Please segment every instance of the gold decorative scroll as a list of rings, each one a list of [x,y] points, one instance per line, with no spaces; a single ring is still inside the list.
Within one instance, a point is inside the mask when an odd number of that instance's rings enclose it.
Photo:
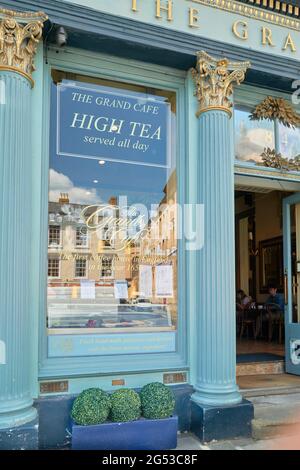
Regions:
[[[288,159],[280,154],[275,149],[265,148],[262,154],[261,153],[262,162],[256,164],[258,165],[273,168],[279,169],[283,171],[300,171],[300,155],[298,155],[294,158]]]
[[[192,69],[192,75],[194,79],[196,87],[195,95],[198,99],[199,105],[197,116],[208,110],[217,109],[225,111],[231,115],[232,103],[230,99],[233,91],[233,83],[239,84],[244,80],[247,69],[250,67],[250,62],[231,62],[225,58],[215,59],[203,51],[197,52],[197,63],[196,68]]]
[[[290,103],[284,99],[270,96],[268,96],[260,103],[255,107],[250,116],[250,120],[255,120],[257,121],[266,119],[272,121],[278,120],[282,124],[287,127],[294,128],[300,126],[300,115],[296,113],[296,112]]]
[[[43,12],[31,13],[23,13],[2,9],[0,7],[0,70],[9,70],[17,72],[24,76],[33,84],[32,73],[35,69],[34,63],[34,59],[39,41],[42,36],[43,24],[49,18]]]

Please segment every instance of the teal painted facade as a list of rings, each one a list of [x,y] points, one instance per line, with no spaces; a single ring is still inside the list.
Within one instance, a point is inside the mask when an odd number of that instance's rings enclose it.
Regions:
[[[0,136],[1,140],[0,177],[0,257],[1,261],[0,282],[1,313],[0,318],[0,340],[6,343],[6,364],[0,364],[0,449],[2,432],[32,422],[36,427],[36,416],[40,416],[40,441],[45,449],[49,444],[42,434],[53,409],[53,419],[62,436],[56,444],[51,436],[51,447],[67,445],[64,439],[65,420],[73,397],[85,388],[97,386],[110,391],[115,389],[113,382],[122,378],[126,387],[138,389],[151,381],[164,381],[164,374],[179,373],[187,380],[174,386],[178,399],[178,409],[182,408],[181,429],[188,431],[191,401],[199,406],[226,407],[241,404],[242,398],[236,383],[235,316],[234,207],[234,174],[252,177],[250,163],[234,162],[234,139],[233,120],[221,110],[209,111],[196,118],[198,103],[194,95],[195,89],[189,68],[195,64],[197,51],[203,49],[216,56],[225,55],[234,60],[251,60],[252,67],[244,85],[234,90],[234,103],[256,104],[269,94],[270,83],[277,83],[271,95],[288,97],[291,81],[298,76],[299,57],[292,53],[285,54],[277,48],[276,53],[257,45],[259,24],[253,19],[248,21],[253,32],[246,47],[227,33],[225,44],[221,44],[207,28],[200,34],[191,33],[189,26],[181,27],[179,15],[169,31],[154,20],[146,21],[150,13],[146,8],[138,22],[134,13],[122,14],[114,19],[109,10],[95,12],[73,2],[17,1],[3,1],[3,7],[16,10],[45,9],[52,24],[46,24],[44,37],[35,56],[36,71],[33,76],[36,85],[31,89],[29,81],[17,73],[0,70],[0,83],[4,101],[0,101]],[[178,327],[175,352],[121,356],[49,357],[48,351],[46,317],[47,301],[48,189],[51,69],[175,92],[177,97],[177,179],[179,203],[205,204],[205,249],[195,252],[186,250],[185,241],[180,241],[178,249],[178,284],[181,288],[178,300]],[[260,172],[259,178],[297,181],[298,174],[281,174],[275,168]],[[60,381],[68,382],[68,391],[43,394],[41,384]],[[55,45],[55,30],[58,25],[64,25],[69,35],[67,46],[60,48]],[[274,27],[274,41],[282,41],[282,28]],[[205,7],[209,19],[215,16],[216,10]],[[217,20],[221,26],[224,12],[217,10]],[[125,24],[128,28],[127,43],[123,35]],[[95,8],[95,2],[89,1],[85,6]],[[63,410],[61,422],[57,410]],[[294,31],[296,39],[300,36],[299,31]],[[222,309],[218,308],[222,297]],[[222,231],[216,229],[220,223]]]
[[[5,428],[18,426],[36,419],[37,413],[33,406],[32,383],[32,345],[30,335],[33,324],[33,319],[31,307],[30,283],[32,274],[31,269],[31,256],[32,204],[31,193],[32,171],[30,145],[24,146],[24,141],[30,139],[30,122],[27,118],[27,113],[31,106],[31,86],[28,80],[16,73],[6,72],[0,74],[2,91],[0,124],[1,134],[1,186],[2,190],[1,205],[1,227],[9,227],[9,230],[2,230],[1,237],[1,258],[4,264],[1,273],[1,339],[5,344],[5,364],[1,366],[0,375],[1,389],[0,410],[0,427]],[[6,255],[11,252],[11,256]]]

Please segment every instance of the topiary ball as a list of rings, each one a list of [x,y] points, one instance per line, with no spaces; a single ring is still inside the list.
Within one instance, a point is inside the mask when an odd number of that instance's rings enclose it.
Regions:
[[[121,389],[114,392],[111,396],[111,420],[114,422],[124,422],[136,420],[140,418],[141,414],[141,403],[139,395],[133,390],[129,389]]]
[[[98,388],[92,388],[82,391],[79,396],[75,400],[73,404],[71,415],[72,418],[76,424],[85,426],[89,425],[93,425],[102,423],[106,421],[109,415],[111,406],[109,394]]]
[[[171,390],[167,386],[163,384],[158,382],[154,382],[146,385],[142,389],[140,393],[141,402],[142,406],[142,413],[145,418],[150,419],[161,419],[170,417],[173,414],[175,406],[175,399],[173,394]]]

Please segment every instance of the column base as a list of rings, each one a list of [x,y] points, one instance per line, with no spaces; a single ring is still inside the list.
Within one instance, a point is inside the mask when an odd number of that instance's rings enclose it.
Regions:
[[[39,444],[39,434],[38,417],[34,421],[18,427],[4,429],[0,429],[0,450],[38,450]]]
[[[208,442],[212,440],[218,440],[239,437],[251,437],[251,422],[254,417],[254,408],[252,403],[247,400],[243,399],[241,403],[227,406],[218,406],[202,405],[193,401],[191,403],[191,431],[203,442]]]
[[[7,409],[4,411],[0,409],[0,431],[4,429],[11,429],[15,428],[20,427],[34,421],[37,417],[37,410],[33,405],[32,407],[32,402],[29,401],[30,406],[25,407],[20,405],[19,401],[17,406],[13,412]]]
[[[223,385],[220,387],[215,387],[213,390],[211,386],[209,389],[195,385],[195,391],[191,398],[195,403],[200,405],[215,406],[223,407],[236,405],[242,402],[242,396],[237,385],[232,385],[229,387],[224,387]]]

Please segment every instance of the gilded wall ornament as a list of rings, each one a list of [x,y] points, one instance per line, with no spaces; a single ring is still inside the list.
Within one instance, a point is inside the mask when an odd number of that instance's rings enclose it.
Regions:
[[[250,119],[260,121],[258,120],[266,119],[272,121],[278,120],[282,124],[287,127],[292,127],[292,128],[300,126],[300,115],[298,115],[289,102],[282,98],[269,96],[257,105],[250,115]]]
[[[3,9],[0,8],[0,70],[9,70],[17,72],[25,76],[33,86],[32,73],[35,69],[34,62],[34,58],[39,41],[42,36],[43,24],[48,18],[43,12],[31,13],[21,13]]]
[[[208,110],[215,109],[226,111],[231,115],[232,102],[230,98],[233,91],[233,83],[239,84],[244,80],[247,69],[250,67],[250,62],[231,62],[225,58],[215,59],[203,51],[197,52],[197,67],[192,69],[192,75],[195,82],[196,88],[195,96],[197,97],[199,104],[199,108],[197,113],[197,117],[202,113]]]
[[[292,159],[288,159],[284,157],[279,153],[275,149],[265,148],[263,153],[261,154],[262,162],[257,165],[273,168],[279,169],[285,171],[300,171],[300,155]]]
[[[243,4],[240,0],[237,1],[233,0],[187,0],[193,3],[196,3],[222,10],[228,11],[232,13],[237,13],[242,16],[269,23],[279,25],[283,27],[296,30],[300,30],[299,13],[299,7],[296,1],[292,2],[277,0],[251,0],[243,0]]]

